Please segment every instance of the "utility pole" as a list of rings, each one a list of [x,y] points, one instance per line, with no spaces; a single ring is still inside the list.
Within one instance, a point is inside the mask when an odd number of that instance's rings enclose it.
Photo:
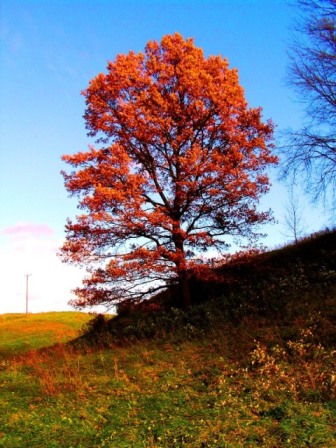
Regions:
[[[25,275],[26,277],[26,318],[28,315],[28,277],[32,275],[33,274],[27,274]]]

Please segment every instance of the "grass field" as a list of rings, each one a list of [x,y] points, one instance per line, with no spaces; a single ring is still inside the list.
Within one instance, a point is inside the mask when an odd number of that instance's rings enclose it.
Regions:
[[[51,331],[45,320],[47,315],[21,316],[0,316],[0,383],[0,447],[13,448],[88,448],[225,447],[229,448],[248,447],[313,447],[336,448],[336,331],[335,245],[329,239],[323,243],[314,240],[298,252],[297,248],[283,250],[267,258],[268,271],[261,265],[237,268],[240,278],[243,269],[245,278],[255,270],[262,273],[262,280],[253,272],[254,284],[241,282],[235,293],[225,284],[220,296],[199,303],[188,311],[176,309],[154,313],[138,312],[105,321],[97,320],[89,325],[91,332],[77,341],[65,344],[59,341],[74,337],[87,316],[80,313],[49,314]],[[295,259],[295,274],[280,261],[281,257],[292,266]],[[279,280],[275,283],[272,277],[267,281],[267,271]],[[41,340],[35,337],[41,323]],[[57,319],[59,331],[52,329]],[[15,343],[25,338],[27,345]],[[37,350],[54,342],[59,344]]]
[[[28,317],[24,314],[6,314],[0,315],[0,356],[18,354],[33,349],[37,349],[59,343],[66,342],[78,336],[79,329],[93,317],[87,313],[71,312],[47,312],[49,313],[28,314]]]

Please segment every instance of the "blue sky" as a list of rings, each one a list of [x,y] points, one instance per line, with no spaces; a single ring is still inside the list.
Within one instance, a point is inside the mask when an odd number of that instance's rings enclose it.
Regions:
[[[278,130],[300,126],[303,116],[291,90],[285,83],[286,66],[288,61],[286,51],[291,38],[289,29],[297,12],[286,0],[90,0],[0,0],[0,66],[0,280],[0,312],[24,312],[25,282],[24,274],[30,273],[30,308],[32,312],[66,309],[71,289],[78,284],[83,273],[72,267],[62,265],[56,256],[57,248],[63,243],[65,218],[76,215],[76,200],[68,198],[60,171],[65,168],[60,159],[63,154],[85,151],[90,141],[87,137],[83,117],[85,105],[80,93],[94,76],[104,71],[108,60],[113,60],[118,53],[125,53],[130,50],[141,51],[149,40],[160,40],[163,35],[179,31],[185,38],[193,37],[196,45],[204,50],[205,55],[218,54],[228,58],[231,67],[237,68],[249,104],[254,107],[262,106],[264,119],[272,118]],[[262,202],[262,208],[271,207],[279,224],[265,227],[269,235],[265,241],[271,248],[287,241],[283,224],[287,189],[276,181],[276,173],[272,172],[273,184],[271,193]],[[312,206],[301,195],[307,232],[315,231],[328,223],[322,209]]]

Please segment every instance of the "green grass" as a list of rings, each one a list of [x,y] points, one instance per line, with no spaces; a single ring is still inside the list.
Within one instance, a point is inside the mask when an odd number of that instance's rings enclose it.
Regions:
[[[33,349],[37,349],[59,343],[66,342],[76,337],[83,325],[93,318],[86,313],[70,312],[46,312],[48,313],[28,314],[27,318],[25,314],[6,314],[0,315],[0,356],[21,353]]]
[[[241,280],[237,286],[231,274],[229,283],[212,285],[222,291],[210,299],[201,301],[189,310],[174,309],[151,312],[143,308],[105,322],[101,317],[90,323],[91,332],[75,341],[25,353],[20,349],[16,352],[10,334],[29,338],[29,332],[23,333],[22,319],[4,315],[0,327],[10,323],[13,330],[0,340],[0,353],[7,353],[0,360],[0,447],[13,448],[31,447],[46,448],[108,448],[253,447],[278,448],[307,447],[336,448],[336,358],[335,317],[336,301],[335,274],[335,245],[315,239],[298,247],[287,248],[261,257],[261,261],[249,260],[249,265],[232,268]],[[67,324],[83,315],[63,315]],[[36,331],[38,319],[47,317],[36,315],[32,331]],[[56,331],[49,341],[59,342]],[[210,289],[208,284],[203,286],[205,293]]]
[[[233,335],[224,333],[215,337],[178,343],[158,341],[144,341],[130,346],[83,353],[59,347],[51,352],[41,352],[15,362],[7,361],[0,374],[0,423],[1,431],[0,446],[7,447],[163,447],[256,447],[333,447],[336,433],[335,419],[336,405],[327,386],[325,390],[319,383],[324,370],[304,370],[306,360],[295,354],[290,360],[271,349],[261,348],[256,344],[254,351],[244,358],[227,346],[234,340],[233,336],[241,337],[239,344],[244,343],[245,331],[239,329]],[[328,351],[322,363],[330,368],[332,357]]]

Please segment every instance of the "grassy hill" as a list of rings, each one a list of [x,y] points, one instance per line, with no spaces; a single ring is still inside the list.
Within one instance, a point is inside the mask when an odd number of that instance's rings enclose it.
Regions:
[[[59,343],[66,342],[76,337],[85,323],[86,323],[93,317],[87,313],[69,312],[46,312],[48,313],[28,314],[4,314],[0,315],[0,357],[6,355],[15,355],[30,350],[45,347]]]
[[[168,291],[136,306],[127,303],[120,306],[118,317],[105,323],[100,316],[92,325],[91,335],[95,343],[101,332],[101,342],[112,342],[128,340],[139,340],[143,338],[164,338],[168,335],[187,339],[214,332],[221,332],[221,328],[226,325],[245,328],[257,333],[262,327],[276,328],[283,333],[281,337],[298,337],[300,330],[314,326],[316,335],[325,345],[336,344],[336,309],[335,305],[336,287],[336,231],[314,235],[301,241],[297,244],[246,258],[239,258],[216,268],[202,271],[198,277],[191,279],[191,291],[195,305],[189,310],[181,310],[175,290]]]
[[[307,239],[298,244],[219,267],[210,280],[193,279],[192,286],[196,304],[188,310],[179,309],[173,291],[157,297],[145,305],[131,309],[124,306],[118,318],[110,319],[99,316],[88,324],[86,335],[68,343],[20,354],[13,350],[10,357],[5,336],[0,342],[0,355],[6,352],[6,357],[0,357],[0,445],[7,448],[38,447],[96,448],[213,447],[336,447],[336,313],[336,254],[335,231]],[[18,337],[28,337],[20,323],[16,329]],[[5,317],[0,323],[0,334],[3,325],[10,321]],[[11,319],[13,327],[20,319]]]

